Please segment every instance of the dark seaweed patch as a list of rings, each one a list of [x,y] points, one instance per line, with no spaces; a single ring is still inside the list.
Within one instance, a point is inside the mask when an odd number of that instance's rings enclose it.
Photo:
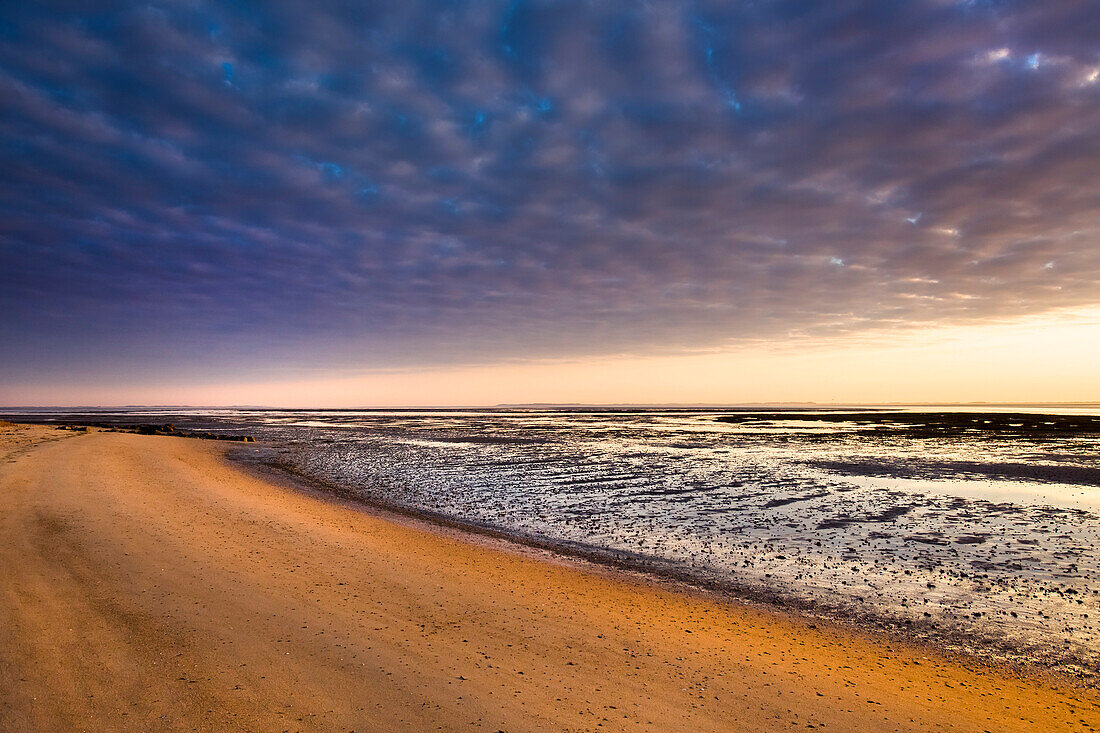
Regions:
[[[808,460],[803,463],[840,475],[865,476],[906,479],[941,479],[951,476],[969,479],[994,479],[1066,484],[1082,486],[1100,486],[1100,467],[1084,466],[1030,464],[1010,462],[987,463],[974,461],[943,461],[910,459],[905,461],[871,460]]]
[[[948,437],[982,433],[1039,438],[1073,435],[1100,435],[1100,417],[1072,415],[1051,415],[1024,413],[937,412],[858,412],[747,413],[720,416],[715,419],[724,423],[756,425],[780,422],[805,422],[853,425],[867,433],[878,436],[898,434],[908,437]]]

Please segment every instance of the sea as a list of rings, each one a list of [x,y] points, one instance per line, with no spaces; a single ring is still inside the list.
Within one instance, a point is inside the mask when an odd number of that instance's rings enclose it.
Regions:
[[[172,423],[181,428],[254,436],[256,443],[231,444],[239,461],[287,471],[366,502],[512,536],[518,540],[657,575],[813,617],[868,627],[993,661],[1039,665],[1097,685],[1100,658],[1100,404],[1019,406],[889,406],[636,409],[626,408],[508,408],[455,410],[138,409],[35,413],[34,420],[118,423]]]

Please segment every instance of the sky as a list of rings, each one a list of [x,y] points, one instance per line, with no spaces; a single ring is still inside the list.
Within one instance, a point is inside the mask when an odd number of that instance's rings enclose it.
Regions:
[[[630,2],[328,2],[330,1],[3,3],[0,18],[0,405],[131,404],[252,404],[306,406],[494,404],[498,402],[1100,401],[1100,12],[1091,1]]]

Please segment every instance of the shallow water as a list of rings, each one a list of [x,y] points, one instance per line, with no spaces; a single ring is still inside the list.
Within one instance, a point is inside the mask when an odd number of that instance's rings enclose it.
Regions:
[[[820,422],[784,418],[725,423],[714,412],[433,412],[197,411],[172,417],[179,424],[249,432],[264,443],[250,450],[371,498],[551,540],[585,544],[642,557],[710,579],[812,605],[824,613],[885,621],[912,634],[989,656],[1037,661],[1089,678],[1100,665],[1100,435],[1086,431],[1044,434],[955,429],[934,433],[911,423]],[[132,421],[169,421],[165,415],[130,413]],[[1065,414],[1098,414],[1078,407]]]

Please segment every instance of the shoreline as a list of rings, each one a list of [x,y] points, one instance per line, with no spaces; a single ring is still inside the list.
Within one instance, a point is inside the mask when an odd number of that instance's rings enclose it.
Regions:
[[[320,729],[779,730],[794,727],[833,730],[1077,730],[1100,727],[1100,696],[1064,683],[971,666],[913,644],[876,638],[742,602],[724,603],[610,570],[536,557],[402,521],[257,477],[226,458],[226,444],[119,433],[55,434],[44,428],[0,428],[0,642],[0,726],[9,729]]]
[[[1046,678],[1086,690],[1100,690],[1100,670],[1089,664],[1093,659],[1066,653],[1055,644],[1008,637],[957,623],[944,623],[945,619],[906,619],[849,601],[829,602],[800,595],[796,591],[755,579],[739,580],[704,566],[690,567],[684,562],[578,541],[555,538],[403,504],[365,493],[350,485],[307,473],[290,462],[248,454],[276,445],[252,437],[190,428],[179,430],[173,424],[35,420],[19,424],[54,427],[59,430],[117,432],[231,442],[223,448],[227,460],[261,478],[281,484],[294,491],[307,491],[327,500],[335,499],[352,509],[368,509],[391,521],[412,520],[420,529],[449,530],[458,538],[477,543],[492,540],[497,548],[521,553],[535,551],[545,560],[550,557],[580,563],[589,568],[708,597],[719,602],[746,604],[791,616],[806,623],[828,623],[852,632],[912,645],[968,663],[1021,676]],[[1074,430],[1080,417],[1064,418]],[[727,416],[719,421],[741,421],[745,417]],[[1018,414],[1006,414],[1004,420],[1017,420]],[[813,414],[801,417],[806,420],[823,419]],[[751,418],[772,419],[771,413]],[[861,413],[860,419],[878,419]]]
[[[781,615],[814,628],[820,623],[876,640],[904,644],[946,657],[962,665],[1027,679],[1041,679],[1091,692],[1100,691],[1100,673],[1069,673],[1063,665],[1053,668],[1048,660],[1033,658],[1027,650],[1016,646],[990,647],[987,640],[964,630],[947,630],[921,634],[903,622],[887,616],[843,606],[828,606],[786,591],[706,575],[659,558],[584,543],[560,540],[512,531],[496,525],[466,520],[430,510],[410,507],[357,493],[350,487],[313,476],[286,462],[248,459],[242,447],[226,447],[226,459],[257,476],[342,506],[427,531],[443,532],[462,541],[484,545],[544,561],[563,562],[610,577],[700,596],[714,602],[748,606]]]

